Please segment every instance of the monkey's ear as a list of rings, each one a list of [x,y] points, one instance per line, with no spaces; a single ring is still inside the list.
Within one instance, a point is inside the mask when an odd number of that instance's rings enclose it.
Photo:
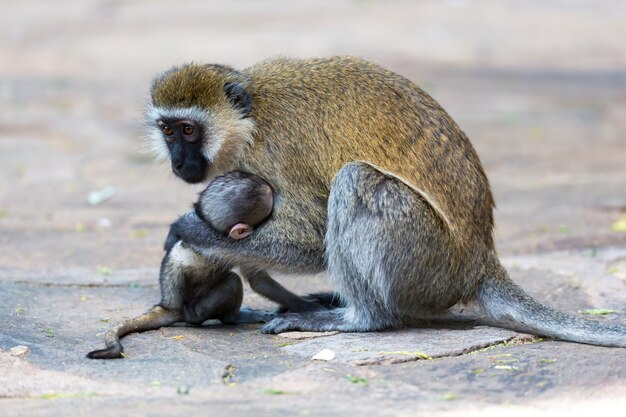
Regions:
[[[244,87],[240,83],[236,82],[229,82],[224,85],[224,91],[226,96],[234,107],[241,112],[243,117],[248,117],[252,109],[252,100],[250,96]]]

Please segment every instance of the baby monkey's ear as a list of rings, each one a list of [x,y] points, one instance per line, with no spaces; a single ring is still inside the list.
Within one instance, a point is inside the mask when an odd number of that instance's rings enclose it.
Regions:
[[[253,229],[250,225],[242,223],[238,223],[232,227],[229,233],[229,237],[237,240],[242,239],[248,236],[252,233]]]

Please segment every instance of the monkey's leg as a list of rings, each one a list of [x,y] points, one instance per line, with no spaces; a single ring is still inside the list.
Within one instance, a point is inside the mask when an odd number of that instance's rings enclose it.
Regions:
[[[335,308],[344,306],[341,300],[340,294],[336,292],[320,292],[316,293],[309,293],[302,297],[302,298],[306,300],[317,304],[327,308]]]
[[[210,276],[187,276],[185,291],[182,302],[182,318],[185,322],[198,325],[209,319],[218,319],[227,324],[264,323],[275,317],[274,313],[246,308],[240,310],[243,297],[243,286],[240,278],[235,272],[228,272],[224,275],[220,274],[214,274]]]
[[[252,289],[259,294],[278,304],[283,308],[292,312],[318,311],[325,307],[312,300],[308,300],[297,295],[284,288],[281,284],[276,281],[265,271],[247,266],[242,266],[241,271],[244,277],[249,283]]]
[[[159,278],[160,282],[161,298],[160,303],[143,315],[133,319],[125,321],[108,331],[105,336],[106,348],[88,353],[87,357],[94,359],[122,358],[123,348],[119,339],[130,333],[151,330],[170,325],[182,320],[181,309],[185,286],[185,275],[202,273],[206,274],[217,270],[205,258],[192,252],[187,253],[179,250],[179,246],[169,249],[162,261]]]
[[[282,305],[278,307],[275,311],[278,314],[283,314],[293,312],[316,311],[326,309],[332,309],[340,307],[343,307],[339,293],[333,292],[319,292],[317,293],[310,293],[299,297],[308,303],[312,303],[315,307],[310,310],[294,310]]]
[[[240,308],[243,297],[243,288],[241,280],[237,274],[230,271],[227,264],[216,262],[203,256],[193,249],[185,245],[181,242],[177,242],[165,256],[162,263],[160,280],[161,288],[161,305],[173,310],[180,310],[184,321],[191,324],[199,324],[210,319],[219,319],[226,323],[232,324],[243,323],[264,323],[276,316],[273,313],[245,308],[240,312]]]
[[[277,333],[289,330],[320,331],[336,330],[353,332],[368,331],[399,326],[406,314],[443,310],[454,304],[458,296],[449,285],[452,267],[443,254],[449,253],[450,238],[445,225],[425,198],[395,177],[387,175],[364,163],[350,163],[343,167],[336,176],[329,197],[326,241],[328,273],[341,296],[343,307],[332,310],[280,316],[263,326],[262,332]]]
[[[123,348],[120,339],[126,335],[132,333],[158,329],[175,323],[181,321],[180,313],[176,310],[169,310],[157,305],[141,316],[125,321],[110,329],[105,336],[106,349],[95,350],[87,354],[87,358],[94,359],[108,359],[123,358]]]

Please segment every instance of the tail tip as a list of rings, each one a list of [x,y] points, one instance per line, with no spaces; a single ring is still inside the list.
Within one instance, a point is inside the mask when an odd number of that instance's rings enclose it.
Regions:
[[[115,347],[111,347],[103,349],[95,350],[87,353],[86,357],[90,359],[121,359],[125,357],[125,356],[122,350]]]

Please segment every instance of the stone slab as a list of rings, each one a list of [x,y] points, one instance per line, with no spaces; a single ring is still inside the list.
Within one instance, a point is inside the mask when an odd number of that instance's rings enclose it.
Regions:
[[[430,359],[445,356],[456,356],[516,338],[518,333],[506,330],[489,327],[478,326],[473,328],[445,329],[408,329],[373,333],[345,333],[327,337],[308,340],[284,347],[281,349],[290,354],[310,359],[323,349],[328,349],[334,352],[336,356],[333,361],[344,362],[359,365],[368,365]]]

